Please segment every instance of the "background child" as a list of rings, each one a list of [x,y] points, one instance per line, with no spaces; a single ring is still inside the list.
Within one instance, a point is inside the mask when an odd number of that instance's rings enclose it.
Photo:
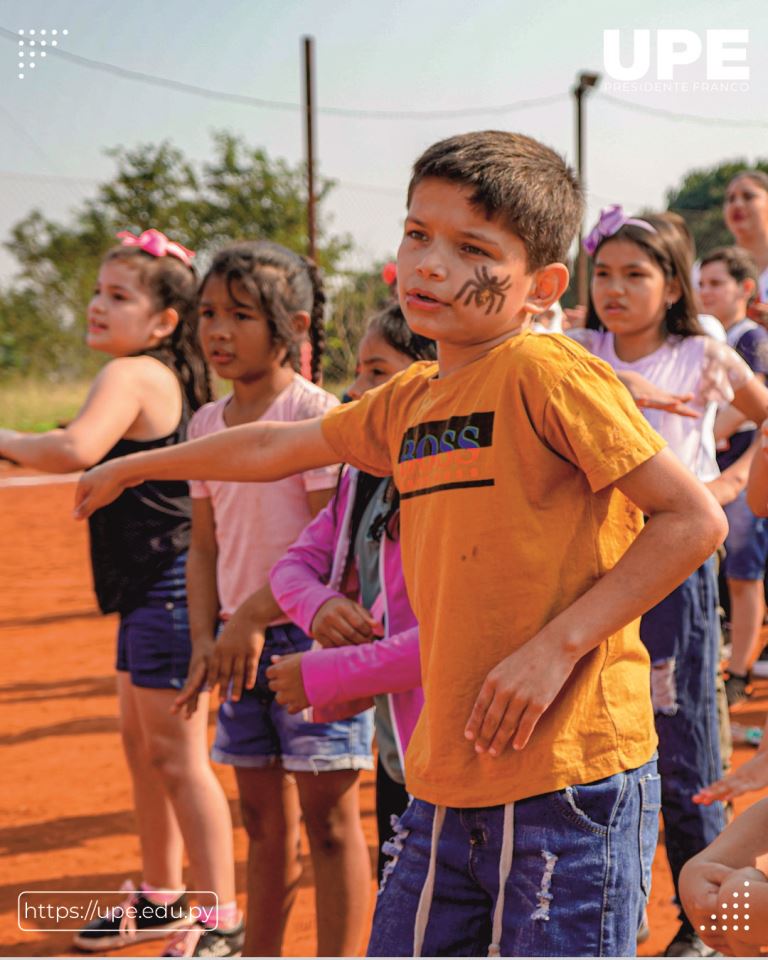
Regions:
[[[399,550],[399,497],[389,478],[373,477],[351,468],[343,475],[333,501],[318,515],[270,572],[271,589],[282,610],[326,648],[281,658],[266,671],[271,688],[292,713],[310,704],[343,715],[344,702],[374,695],[376,736],[378,748],[376,803],[379,844],[378,872],[380,880],[386,858],[381,846],[393,835],[393,819],[403,814],[409,799],[404,785],[403,756],[423,703],[418,656],[418,631],[405,588]],[[435,343],[411,332],[397,303],[372,318],[358,349],[358,377],[347,392],[355,400],[418,360],[435,360]],[[373,609],[382,609],[386,640],[363,643],[355,617]],[[316,709],[314,717],[325,716],[325,711]]]
[[[369,859],[359,819],[357,770],[370,767],[371,715],[331,724],[313,724],[292,716],[275,702],[263,676],[271,655],[299,652],[310,648],[312,640],[276,610],[266,633],[256,687],[221,705],[212,757],[235,767],[244,824],[249,837],[248,896],[245,954],[255,956],[280,954],[284,925],[302,873],[298,856],[301,806],[309,837],[317,890],[318,952],[322,955],[357,955],[363,933],[369,889]],[[233,393],[199,410],[190,424],[189,438],[201,437],[258,420],[295,421],[318,416],[339,401],[297,373],[301,345],[308,335],[314,347],[312,373],[318,378],[323,339],[324,294],[317,269],[308,260],[270,242],[241,242],[219,251],[202,283],[199,302],[200,338],[208,361],[219,375],[232,381]],[[336,480],[335,468],[301,473],[271,484],[247,484],[206,481],[192,483],[193,518],[189,573],[193,659],[188,685],[178,703],[194,698],[208,675],[219,620],[227,620],[247,598],[265,586],[270,568],[332,495]]]
[[[750,669],[760,652],[760,636],[765,610],[763,583],[768,552],[768,523],[753,514],[746,501],[746,491],[742,491],[736,499],[725,506],[730,531],[725,544],[726,555],[723,566],[729,592],[732,650],[725,687],[729,705],[733,706],[746,698]],[[720,320],[727,332],[727,342],[745,361],[763,384],[768,371],[768,332],[746,316],[748,304],[755,294],[757,281],[756,267],[746,252],[735,247],[714,249],[702,259],[699,278],[700,296],[703,307]],[[745,420],[738,410],[727,408],[718,415],[715,432],[727,439],[717,459],[720,470],[725,470],[747,451],[756,436],[756,424]]]
[[[700,333],[691,283],[688,250],[678,231],[661,217],[629,218],[616,206],[604,212],[584,244],[594,261],[587,330],[571,333],[593,353],[606,361],[619,373],[638,373],[665,391],[691,396],[690,406],[700,414],[699,418],[683,417],[661,410],[645,409],[646,418],[668,442],[681,461],[725,502],[733,496],[727,475],[719,478],[714,456],[714,421],[718,401],[731,401],[743,414],[761,417],[768,407],[768,392],[733,350]],[[659,770],[662,776],[662,804],[667,852],[676,886],[683,864],[710,843],[725,824],[719,804],[705,809],[692,802],[692,795],[722,774],[715,686],[719,642],[714,565],[711,558],[641,620],[641,635],[652,660],[652,692],[659,743]],[[666,951],[669,956],[695,955],[701,944],[685,915],[681,915],[681,927]]]
[[[90,517],[91,556],[96,595],[102,612],[119,612],[117,663],[121,734],[132,779],[144,874],[140,892],[131,892],[128,902],[136,908],[134,923],[121,911],[92,923],[74,938],[78,948],[97,952],[162,935],[168,929],[186,924],[186,900],[181,896],[183,845],[187,850],[196,888],[218,894],[219,912],[195,927],[196,949],[212,949],[225,956],[238,952],[243,941],[235,901],[231,819],[226,799],[207,756],[207,697],[195,722],[186,725],[169,710],[188,673],[190,650],[185,583],[185,566],[190,526],[190,507],[186,483],[142,482]],[[109,251],[102,264],[88,312],[87,345],[114,358],[98,374],[81,411],[66,428],[32,436],[0,430],[0,454],[28,466],[59,472],[77,470],[130,453],[169,447],[184,440],[190,414],[210,398],[208,376],[195,336],[196,280],[189,251],[152,229],[137,237],[122,233],[123,245]]]
[[[736,175],[727,187],[723,211],[726,225],[733,235],[738,245],[747,251],[755,263],[758,273],[758,282],[756,296],[749,305],[748,316],[765,326],[768,325],[768,174],[759,170],[746,170]]]

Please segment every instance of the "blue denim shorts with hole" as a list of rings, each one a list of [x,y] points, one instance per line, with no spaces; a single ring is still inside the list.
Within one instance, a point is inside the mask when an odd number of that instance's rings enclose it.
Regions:
[[[385,847],[394,857],[387,866],[378,899],[368,951],[368,956],[486,956],[493,939],[493,919],[498,907],[500,922],[495,946],[502,956],[635,956],[637,930],[650,889],[652,864],[658,835],[660,784],[655,758],[641,767],[590,783],[520,800],[512,805],[475,808],[440,808],[415,799],[398,822],[396,835]],[[431,859],[434,864],[434,887],[419,911],[429,872]],[[431,858],[437,810],[446,811]],[[500,869],[503,850],[512,847],[510,871]],[[500,898],[500,872],[506,877]],[[413,953],[422,936],[420,954]]]
[[[140,606],[121,615],[117,638],[116,670],[130,673],[133,686],[163,689],[182,689],[188,673],[191,650],[185,576],[187,554],[183,552],[148,590]]]
[[[240,701],[226,701],[219,709],[215,739],[211,754],[214,761],[239,767],[262,768],[279,764],[288,771],[319,773],[338,770],[373,770],[372,744],[373,711],[369,710],[348,719],[324,723],[316,723],[306,719],[306,712],[293,715],[277,702],[267,683],[266,672],[273,655],[285,655],[308,651],[314,642],[294,623],[268,627],[265,636],[265,645],[259,662],[256,685],[252,690],[244,690]]]

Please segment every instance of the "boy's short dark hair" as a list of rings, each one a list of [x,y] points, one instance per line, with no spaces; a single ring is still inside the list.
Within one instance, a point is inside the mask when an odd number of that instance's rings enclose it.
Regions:
[[[470,202],[483,210],[489,219],[497,219],[510,231],[517,235],[525,245],[529,272],[550,263],[564,261],[583,216],[583,195],[576,176],[558,153],[534,139],[521,134],[499,131],[481,131],[451,137],[429,147],[416,161],[408,189],[409,206],[416,186],[427,177],[448,180],[473,190]]]
[[[748,279],[752,280],[756,288],[758,280],[758,271],[754,261],[750,254],[742,248],[737,246],[715,248],[702,257],[700,265],[702,267],[715,262],[722,262],[730,276],[740,284]]]

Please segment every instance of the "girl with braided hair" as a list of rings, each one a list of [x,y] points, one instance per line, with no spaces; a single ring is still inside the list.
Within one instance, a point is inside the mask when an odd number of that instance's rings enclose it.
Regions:
[[[272,656],[305,651],[313,641],[275,606],[265,619],[260,651],[254,656],[255,685],[243,691],[224,681],[212,757],[235,768],[244,825],[249,838],[246,956],[280,955],[284,926],[302,873],[298,852],[301,813],[308,831],[318,894],[318,953],[326,955],[357,955],[362,940],[369,886],[369,856],[359,820],[358,770],[372,768],[370,713],[328,724],[312,723],[278,705],[263,676]],[[199,335],[203,350],[214,372],[232,383],[232,393],[198,411],[190,423],[189,438],[197,438],[258,420],[298,421],[320,415],[339,402],[318,385],[323,347],[324,292],[316,265],[276,243],[242,240],[219,251],[202,282],[198,302]],[[275,483],[192,482],[192,535],[188,571],[193,656],[188,681],[177,702],[177,711],[196,719],[198,697],[217,680],[213,672],[217,639],[226,645],[228,621],[243,602],[267,585],[269,569],[333,495],[336,484],[335,467],[297,474]]]

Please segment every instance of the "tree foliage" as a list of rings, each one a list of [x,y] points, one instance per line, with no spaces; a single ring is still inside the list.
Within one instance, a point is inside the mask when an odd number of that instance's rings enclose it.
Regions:
[[[751,166],[746,160],[740,159],[722,163],[709,168],[694,170],[685,175],[680,186],[670,189],[667,193],[668,209],[676,211],[684,217],[695,238],[697,254],[702,255],[716,246],[733,244],[734,240],[724,223],[722,210],[727,186],[736,174],[746,169],[756,168],[768,173],[768,160],[761,160]]]
[[[0,293],[0,375],[13,371],[77,375],[94,363],[82,346],[86,309],[101,257],[115,242],[115,233],[126,228],[139,232],[153,226],[198,252],[198,266],[203,269],[213,249],[228,241],[243,238],[273,240],[301,253],[307,248],[304,169],[270,157],[264,150],[248,146],[242,139],[226,131],[213,134],[212,160],[195,165],[169,142],[115,148],[107,152],[117,164],[114,178],[99,187],[94,197],[85,201],[66,225],[52,222],[36,209],[12,228],[10,241],[5,244],[20,265],[18,280]],[[350,245],[349,238],[329,235],[321,214],[318,232],[318,259],[324,270],[332,272]],[[322,180],[318,190],[318,210],[334,185],[331,180]]]

